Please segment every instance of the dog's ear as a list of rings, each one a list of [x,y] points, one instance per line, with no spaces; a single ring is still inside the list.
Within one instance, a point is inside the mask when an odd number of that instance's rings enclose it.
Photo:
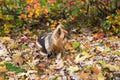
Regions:
[[[58,28],[56,32],[56,37],[59,38],[62,33],[61,30],[61,28]]]

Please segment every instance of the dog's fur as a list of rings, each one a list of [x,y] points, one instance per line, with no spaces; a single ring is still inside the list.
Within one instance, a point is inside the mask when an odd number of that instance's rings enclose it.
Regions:
[[[36,42],[36,43],[39,47],[41,50],[40,54],[41,53],[43,55],[57,55],[57,54],[62,52],[64,49],[65,44],[67,41],[67,36],[68,32],[65,30],[63,25],[61,24],[59,24],[56,29],[52,32],[48,33],[47,35],[41,34]]]

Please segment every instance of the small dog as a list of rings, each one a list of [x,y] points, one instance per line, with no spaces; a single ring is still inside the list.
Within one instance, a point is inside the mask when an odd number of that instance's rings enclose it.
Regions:
[[[50,57],[51,55],[54,56],[55,56],[60,53],[64,51],[64,47],[66,42],[67,42],[67,36],[68,32],[65,30],[63,25],[61,24],[59,24],[56,29],[52,32],[48,33],[47,35],[43,34],[40,35],[37,40],[36,43],[40,49],[41,50],[40,53],[41,55]]]

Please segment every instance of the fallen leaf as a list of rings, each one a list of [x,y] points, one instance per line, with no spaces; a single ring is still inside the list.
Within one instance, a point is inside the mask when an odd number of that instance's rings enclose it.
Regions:
[[[78,66],[71,66],[67,69],[70,71],[74,72],[79,70]]]
[[[0,80],[5,80],[4,75],[4,73],[0,73]]]
[[[98,33],[100,34],[94,34],[93,37],[97,39],[100,39],[104,37],[104,34],[102,33]]]
[[[116,51],[115,53],[114,51],[114,54],[120,56],[120,51]]]
[[[76,74],[82,79],[85,80],[88,78],[89,74],[90,73],[84,73],[80,72]]]
[[[6,69],[9,71],[14,71],[16,73],[24,72],[26,70],[24,69],[23,69],[12,64],[8,63],[6,65]]]
[[[0,66],[0,74],[2,72],[6,72],[7,71],[6,66]]]
[[[65,46],[66,51],[67,50],[69,50],[73,49],[70,43],[68,41]]]
[[[17,47],[17,43],[13,42],[10,44],[10,49],[13,49]]]
[[[58,80],[58,77],[55,77],[51,80]]]
[[[96,65],[95,64],[92,68],[92,70],[95,74],[99,74],[100,71]]]
[[[54,69],[61,69],[64,65],[64,63],[62,59],[58,60],[56,60],[54,64],[49,66],[51,67],[49,68]]]
[[[109,46],[108,48],[107,46],[104,50],[105,53],[109,52],[110,50]]]
[[[78,48],[80,44],[76,41],[75,42],[74,41],[72,45],[74,49]]]
[[[3,41],[6,42],[10,41],[10,37],[3,37]]]
[[[28,41],[26,36],[22,36],[24,37],[21,37],[20,41],[21,39],[21,43],[22,41],[24,43]]]
[[[46,76],[45,77],[40,80],[48,80],[49,78],[50,77]]]
[[[38,69],[41,70],[43,70],[44,72],[45,68],[45,63],[39,63],[38,65]]]
[[[12,58],[12,59],[14,63],[19,65],[20,67],[22,65],[24,61],[22,57],[18,54],[14,54]]]
[[[97,80],[106,80],[106,78],[102,75],[104,74],[100,73],[97,75]]]
[[[119,66],[108,64],[107,64],[103,66],[103,68],[107,68],[111,71],[120,71],[120,70]]]
[[[80,53],[82,54],[81,55],[89,57],[90,56],[88,52],[84,51]]]
[[[88,59],[88,56],[84,56],[80,57],[80,54],[78,54],[74,61],[76,63],[78,63],[83,62],[87,57]]]

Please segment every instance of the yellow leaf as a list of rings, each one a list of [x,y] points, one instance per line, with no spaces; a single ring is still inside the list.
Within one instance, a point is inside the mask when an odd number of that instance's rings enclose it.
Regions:
[[[70,43],[68,41],[65,46],[66,51],[67,50],[69,50],[73,49]]]
[[[3,41],[6,42],[10,41],[10,37],[3,37]]]
[[[33,16],[33,12],[30,12],[28,16],[28,17],[32,17]]]
[[[107,64],[103,66],[105,67],[103,68],[107,68],[111,71],[120,71],[120,70],[119,66],[108,64]]]
[[[13,49],[17,47],[17,43],[13,42],[10,44],[10,49]]]
[[[0,15],[0,19],[2,19],[3,18],[1,12]]]
[[[111,19],[112,17],[111,16],[107,16],[106,19]]]
[[[85,51],[84,50],[81,54],[81,55],[86,56],[91,56]]]
[[[74,72],[79,70],[78,66],[71,66],[67,69],[70,71]]]
[[[105,78],[102,73],[99,73],[97,77],[97,80],[105,80]]]
[[[5,15],[5,20],[10,20],[10,15]]]
[[[33,2],[33,0],[27,0],[26,3],[29,4]]]
[[[7,71],[6,66],[0,66],[0,74],[2,72],[6,72]]]
[[[116,13],[119,14],[120,14],[120,10],[116,10]]]
[[[4,74],[2,73],[0,73],[0,80],[6,80],[4,78]]]
[[[2,61],[1,60],[0,65],[5,65],[6,63],[6,61]]]

